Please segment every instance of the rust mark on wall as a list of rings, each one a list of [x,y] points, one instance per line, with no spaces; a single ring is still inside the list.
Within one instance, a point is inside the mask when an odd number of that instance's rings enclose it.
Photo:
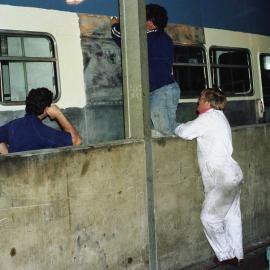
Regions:
[[[110,18],[107,16],[100,16],[89,14],[82,14],[78,13],[79,19],[79,25],[82,38],[83,37],[97,37],[102,38],[100,37],[107,38],[111,38],[110,25]]]
[[[88,168],[90,164],[89,160],[88,160],[86,161],[85,161],[82,167],[81,173],[81,177],[82,177],[87,173],[88,169]]]
[[[204,28],[200,27],[196,27],[187,25],[177,24],[168,24],[166,28],[167,33],[171,36],[175,44],[204,44],[205,42]]]

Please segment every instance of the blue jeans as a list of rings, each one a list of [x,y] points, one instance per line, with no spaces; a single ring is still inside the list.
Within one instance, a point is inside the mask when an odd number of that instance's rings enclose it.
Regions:
[[[175,129],[177,125],[176,118],[176,112],[180,95],[180,89],[177,83],[175,82],[157,89],[150,93],[150,102],[151,118],[153,125],[154,129],[162,133],[163,134],[168,135],[173,134]]]

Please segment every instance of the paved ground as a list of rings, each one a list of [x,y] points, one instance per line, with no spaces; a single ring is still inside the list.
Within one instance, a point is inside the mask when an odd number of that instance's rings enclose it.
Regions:
[[[263,247],[259,247],[254,250],[245,252],[245,258],[241,263],[239,266],[228,266],[216,264],[213,262],[206,262],[202,263],[199,265],[197,264],[183,269],[183,268],[180,270],[268,270],[268,262],[266,259],[266,246],[261,246]]]
[[[258,250],[255,252],[250,253],[252,254],[248,254],[241,264],[238,266],[234,266],[230,267],[226,266],[219,266],[211,268],[211,269],[216,270],[238,270],[236,269],[243,270],[268,270],[268,263],[266,259],[266,255],[265,248],[264,249]]]

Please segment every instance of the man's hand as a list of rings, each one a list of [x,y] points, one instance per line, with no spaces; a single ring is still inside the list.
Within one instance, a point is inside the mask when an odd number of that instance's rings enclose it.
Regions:
[[[118,17],[113,16],[112,18],[111,16],[111,25],[115,24],[116,23],[120,23],[120,21]]]
[[[8,154],[8,147],[6,143],[0,143],[0,154],[4,155]]]
[[[45,111],[48,116],[53,120],[54,119],[59,119],[57,118],[63,114],[60,109],[57,105],[53,105],[51,106],[46,108]]]

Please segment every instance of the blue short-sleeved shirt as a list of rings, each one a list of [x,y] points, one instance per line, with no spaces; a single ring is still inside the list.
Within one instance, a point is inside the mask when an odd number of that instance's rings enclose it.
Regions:
[[[49,148],[54,148],[59,147],[68,146],[72,145],[72,138],[70,133],[54,129],[42,123],[42,121],[36,116],[32,114],[26,114],[24,117],[14,120],[6,124],[0,128],[0,143],[4,142],[9,145],[9,153],[16,152],[33,150]]]

